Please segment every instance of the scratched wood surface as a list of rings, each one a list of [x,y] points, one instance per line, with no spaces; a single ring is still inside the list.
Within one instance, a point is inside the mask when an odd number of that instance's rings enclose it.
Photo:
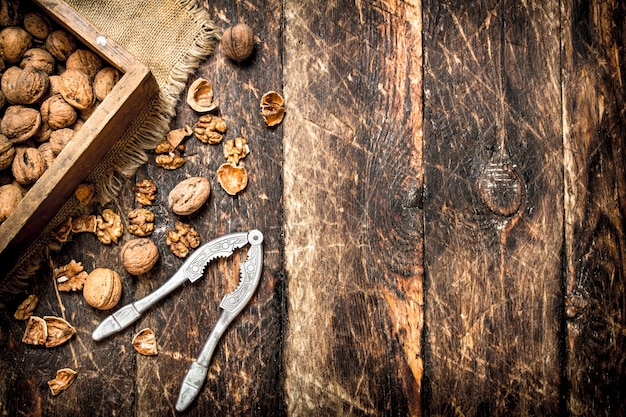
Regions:
[[[80,235],[50,258],[58,266],[76,258],[88,270],[104,265],[120,271],[125,282],[121,306],[153,291],[182,264],[163,244],[165,231],[180,218],[195,226],[205,241],[228,232],[259,228],[265,235],[265,261],[260,287],[246,310],[230,327],[219,344],[199,398],[184,415],[197,416],[251,415],[262,416],[409,415],[413,416],[560,415],[612,416],[626,413],[624,343],[625,292],[624,261],[624,50],[626,7],[618,1],[530,0],[375,2],[336,0],[322,4],[311,0],[254,2],[217,0],[201,2],[223,28],[240,19],[252,25],[259,38],[253,60],[240,66],[224,58],[219,48],[195,74],[213,80],[229,130],[226,137],[247,136],[251,150],[244,163],[252,176],[245,192],[234,198],[223,192],[212,174],[222,161],[221,149],[188,140],[184,168],[166,172],[150,162],[127,182],[111,208],[123,214],[136,205],[131,191],[135,182],[148,177],[159,183],[155,238],[162,256],[154,271],[137,279],[125,273],[119,262],[121,245],[105,248],[91,236]],[[238,284],[237,273],[244,251],[210,265],[201,281],[186,285],[149,311],[134,327],[102,342],[91,341],[91,331],[109,313],[93,311],[78,294],[57,294],[45,267],[30,288],[42,298],[36,314],[65,316],[79,331],[70,344],[47,350],[21,344],[24,324],[13,320],[9,309],[0,313],[0,415],[57,416],[173,416],[180,383],[216,321],[220,298]],[[183,219],[167,208],[167,193],[180,180],[197,174],[211,178],[212,194],[205,209]],[[259,97],[269,89],[284,93],[288,115],[278,128],[266,129],[259,114]],[[159,356],[141,357],[129,345],[133,333],[146,326],[157,332]],[[52,398],[46,383],[63,366],[80,371],[72,388]],[[172,128],[194,123],[197,116],[182,102]]]

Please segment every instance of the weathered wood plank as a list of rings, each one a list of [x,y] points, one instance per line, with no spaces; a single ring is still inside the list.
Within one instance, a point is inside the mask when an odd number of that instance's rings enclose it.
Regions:
[[[285,94],[289,112],[285,121],[285,248],[288,277],[289,318],[285,346],[286,399],[289,415],[421,415],[422,336],[421,163],[421,4],[390,1],[379,3],[339,1],[321,5],[316,1],[294,2],[285,4]]]
[[[568,409],[573,416],[599,416],[622,415],[626,413],[626,367],[623,362],[626,345],[624,330],[626,325],[624,296],[626,292],[624,222],[626,203],[626,185],[624,152],[626,129],[624,83],[624,44],[626,7],[623,2],[577,1],[563,2],[564,98],[565,121],[565,200],[566,274],[567,362],[566,373],[570,389],[567,401]]]
[[[425,228],[427,381],[426,414],[440,415],[557,415],[560,408],[560,368],[559,319],[562,234],[562,182],[561,110],[559,66],[559,2],[531,2],[493,1],[479,3],[426,1],[424,5],[425,94],[424,106]]]

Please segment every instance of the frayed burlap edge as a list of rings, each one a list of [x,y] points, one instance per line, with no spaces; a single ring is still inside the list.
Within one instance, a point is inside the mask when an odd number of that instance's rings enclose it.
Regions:
[[[96,184],[96,204],[105,205],[117,196],[126,179],[134,174],[138,168],[148,161],[150,151],[165,139],[171,122],[176,114],[176,107],[191,75],[197,70],[201,62],[213,53],[220,36],[220,29],[214,24],[206,10],[199,5],[196,0],[178,0],[181,6],[192,14],[201,27],[195,39],[195,43],[186,54],[170,71],[167,82],[135,120],[121,138],[109,151],[101,163],[96,166],[85,181]],[[90,210],[81,206],[73,196],[63,206],[42,232],[40,238],[28,247],[9,271],[0,278],[0,308],[4,308],[7,303],[30,287],[32,280],[48,259],[51,251],[58,251],[62,246],[54,237],[54,232],[68,218],[84,214]]]

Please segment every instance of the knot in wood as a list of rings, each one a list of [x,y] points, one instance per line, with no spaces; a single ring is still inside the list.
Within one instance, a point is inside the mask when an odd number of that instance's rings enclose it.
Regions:
[[[505,162],[499,161],[495,162],[490,162],[482,168],[477,181],[477,188],[482,199],[489,209],[494,213],[503,216],[510,216],[517,213],[521,205],[524,194],[524,183],[521,177]]]

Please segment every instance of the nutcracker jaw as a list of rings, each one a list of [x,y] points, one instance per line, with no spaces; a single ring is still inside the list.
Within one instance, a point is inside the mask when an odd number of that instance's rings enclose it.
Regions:
[[[210,361],[219,340],[224,332],[230,324],[245,307],[255,293],[261,276],[263,260],[263,234],[256,229],[249,232],[232,233],[215,239],[203,245],[194,251],[177,272],[159,288],[152,293],[122,308],[107,318],[93,331],[92,338],[97,341],[101,340],[128,327],[133,323],[149,308],[188,280],[194,282],[203,276],[206,265],[216,258],[231,256],[235,250],[249,244],[247,259],[240,266],[240,281],[237,288],[223,297],[220,307],[223,311],[198,357],[192,364],[182,384],[176,407],[177,412],[183,411],[191,404],[198,394],[206,378]]]

